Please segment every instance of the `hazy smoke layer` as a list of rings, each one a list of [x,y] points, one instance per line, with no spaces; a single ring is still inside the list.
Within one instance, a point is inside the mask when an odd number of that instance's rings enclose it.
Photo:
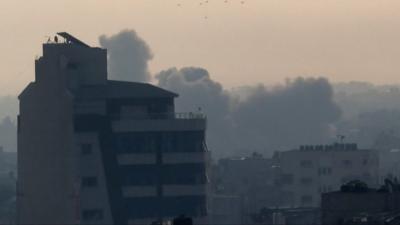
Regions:
[[[124,30],[116,34],[108,37],[104,35],[100,36],[99,39],[100,45],[108,50],[109,57],[108,62],[109,78],[117,80],[121,80],[142,82],[146,82],[150,80],[150,74],[148,70],[148,61],[152,59],[153,56],[151,51],[146,42],[138,36],[134,30]]]
[[[16,117],[18,110],[18,101],[17,96],[2,96],[4,97],[0,97],[0,121],[5,117],[10,116],[13,120],[17,118]]]
[[[18,101],[16,96],[5,96],[0,98],[0,144],[4,149],[6,151],[17,151],[17,133],[16,118],[18,110]]]
[[[229,95],[218,82],[216,82],[211,79],[207,70],[200,68],[191,67],[179,69],[173,68],[163,71],[156,75],[156,78],[160,87],[179,93],[180,96],[176,99],[176,111],[181,112],[196,112],[200,111],[206,114],[208,119],[208,140],[209,146],[216,150],[221,151],[231,147],[230,144],[231,131],[230,127],[231,123],[229,119],[230,113],[230,102],[231,100]]]
[[[209,119],[209,145],[217,155],[223,155],[234,152],[241,153],[249,151],[262,151],[269,154],[274,150],[295,147],[300,144],[310,144],[325,143],[335,136],[332,124],[340,118],[340,110],[333,100],[332,88],[327,80],[322,78],[315,79],[311,78],[307,79],[299,78],[288,82],[283,86],[273,88],[269,90],[263,86],[248,87],[241,91],[246,93],[246,97],[239,101],[234,94],[224,91],[220,84],[212,80],[205,69],[197,68],[184,68],[180,70],[174,68],[160,72],[156,77],[161,87],[177,92],[182,96],[177,99],[177,110],[192,111],[200,107],[207,115]]]
[[[249,88],[246,99],[238,104],[234,109],[232,115],[235,125],[235,129],[237,136],[242,141],[236,146],[245,145],[255,147],[263,147],[268,151],[277,150],[286,150],[301,144],[312,144],[325,143],[331,141],[335,134],[332,124],[339,119],[341,113],[339,108],[333,100],[333,92],[331,86],[327,80],[323,78],[298,78],[291,81],[287,81],[285,85],[268,89],[261,85],[257,87]]]
[[[16,122],[12,121],[10,117],[6,117],[0,120],[0,146],[2,146],[3,147],[5,151],[16,151],[17,141],[17,131]]]

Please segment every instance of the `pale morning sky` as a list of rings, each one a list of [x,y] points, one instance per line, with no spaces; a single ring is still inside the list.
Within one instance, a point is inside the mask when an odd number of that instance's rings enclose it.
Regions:
[[[47,40],[46,36],[52,35],[59,31],[67,31],[89,44],[94,46],[98,45],[98,36],[102,34],[111,35],[123,29],[135,29],[141,37],[147,41],[155,56],[149,66],[153,73],[170,67],[199,66],[208,69],[214,79],[220,82],[227,88],[242,85],[259,83],[272,84],[282,82],[286,78],[301,76],[326,76],[332,81],[363,80],[381,84],[386,83],[400,83],[400,0],[244,0],[244,4],[237,0],[208,0],[207,4],[200,5],[198,0],[13,0],[0,0],[0,95],[19,93],[26,84],[33,79],[34,71],[33,67],[35,56],[41,55],[41,44]]]

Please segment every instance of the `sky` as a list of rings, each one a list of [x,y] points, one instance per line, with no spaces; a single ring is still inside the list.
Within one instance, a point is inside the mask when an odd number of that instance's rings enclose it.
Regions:
[[[39,0],[32,1],[20,0],[0,0],[0,95],[17,95],[34,77],[34,59],[41,55],[41,44],[58,31],[67,31],[92,46],[98,46],[98,37],[103,34],[112,35],[124,29],[133,29],[146,41],[153,51],[154,57],[150,63],[150,71],[155,74],[162,70],[172,67],[196,66],[206,68],[213,79],[223,84],[225,88],[262,83],[268,85],[284,82],[286,78],[323,76],[334,82],[357,80],[383,84],[399,83],[400,77],[398,72],[400,53],[400,1],[396,0],[229,0],[208,0],[208,2],[195,0]]]

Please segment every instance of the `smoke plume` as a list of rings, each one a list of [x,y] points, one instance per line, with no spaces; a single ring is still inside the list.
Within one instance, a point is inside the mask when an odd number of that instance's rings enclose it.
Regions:
[[[267,151],[278,150],[287,150],[301,144],[314,144],[325,143],[331,140],[335,135],[332,125],[339,119],[341,113],[340,109],[333,100],[333,94],[332,87],[326,79],[322,78],[299,78],[287,81],[283,86],[274,87],[269,89],[262,85],[255,87],[250,87],[246,98],[235,106],[232,113],[236,134],[241,141],[235,145],[239,146],[242,145],[256,148],[257,146],[264,147]]]
[[[208,143],[211,148],[216,149],[224,149],[229,145],[231,136],[229,128],[231,124],[229,117],[230,115],[230,107],[231,99],[228,92],[224,90],[221,84],[212,80],[207,70],[201,68],[187,67],[179,70],[175,68],[171,68],[167,70],[162,71],[155,76],[158,81],[158,85],[163,88],[174,91],[180,95],[176,100],[176,110],[182,112],[196,112],[200,111],[207,115],[208,123]]]
[[[153,58],[153,54],[145,41],[138,36],[134,30],[124,30],[112,36],[107,36],[103,35],[99,37],[99,42],[102,47],[107,49],[109,57],[108,61],[109,75],[110,79],[130,81],[145,82],[150,81],[150,74],[148,70],[148,61]]]
[[[325,143],[335,136],[333,125],[340,117],[340,109],[333,100],[333,92],[330,84],[325,78],[300,78],[287,82],[281,86],[269,88],[262,85],[239,88],[241,93],[225,90],[221,84],[213,80],[206,69],[193,67],[180,68],[171,68],[160,72],[154,76],[160,87],[176,92],[180,95],[176,100],[176,112],[201,112],[206,114],[208,121],[207,140],[209,148],[216,157],[235,154],[247,154],[252,151],[260,151],[267,154],[277,150],[286,150],[301,144],[310,144]],[[133,30],[126,30],[110,37],[100,36],[100,44],[109,50],[109,65],[111,78],[145,82],[150,80],[148,62],[152,57],[149,47]]]

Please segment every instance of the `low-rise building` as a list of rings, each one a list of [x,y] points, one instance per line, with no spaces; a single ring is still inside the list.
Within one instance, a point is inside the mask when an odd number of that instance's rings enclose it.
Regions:
[[[306,146],[302,146],[298,149],[276,153],[274,157],[279,165],[279,183],[285,195],[286,203],[291,207],[320,207],[320,197],[321,193],[336,191],[342,184],[352,180],[358,179],[366,183],[371,187],[377,187],[379,180],[379,159],[377,151],[366,149],[358,149],[357,144],[341,144],[337,143],[332,145]]]
[[[217,165],[214,166],[212,172],[212,181],[213,191],[216,195],[235,196],[239,199],[242,205],[241,210],[242,222],[246,223],[250,221],[250,217],[256,213],[261,209],[265,207],[274,207],[278,206],[280,199],[279,190],[275,183],[276,168],[271,158],[264,158],[261,154],[255,153],[249,157],[235,157],[220,159]],[[215,205],[214,209],[218,207]],[[212,215],[212,210],[210,210]]]

